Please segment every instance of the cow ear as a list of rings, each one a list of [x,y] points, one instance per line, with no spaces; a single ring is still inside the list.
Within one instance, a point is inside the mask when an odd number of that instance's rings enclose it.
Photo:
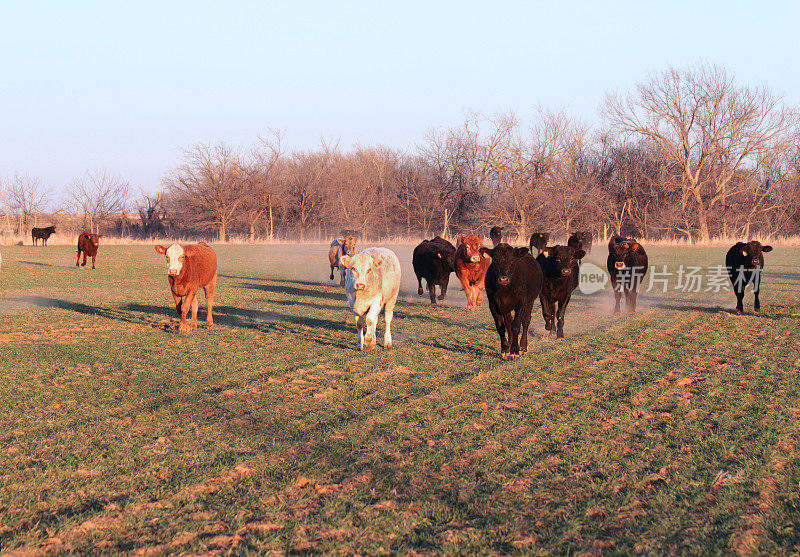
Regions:
[[[98,239],[103,237],[103,234],[99,234],[101,235],[98,235]]]
[[[458,237],[457,244],[461,244],[465,243],[466,236],[465,235],[461,235]]]
[[[183,248],[185,257],[186,256],[192,256],[196,255],[198,250],[196,245],[190,245]]]
[[[339,237],[338,239],[337,237],[337,242],[340,244],[344,244],[346,240],[344,237]]]
[[[638,251],[640,248],[641,247],[640,244],[636,243],[635,243],[631,246],[631,250],[634,251]]]
[[[581,249],[582,250],[577,250],[574,254],[574,258],[577,259],[582,259],[586,254],[586,252],[585,251]]]
[[[479,252],[485,257],[492,257],[493,255],[493,251],[495,250],[485,247],[481,247],[480,249],[479,247]]]
[[[340,264],[344,266],[346,268],[351,268],[353,265],[353,260],[351,256],[343,255],[345,256],[340,257]]]
[[[746,257],[748,256],[748,251],[746,249],[742,249],[741,252],[742,255]]]
[[[373,259],[373,267],[376,268],[380,268],[383,264],[383,258]]]
[[[545,258],[549,258],[550,256],[550,252],[549,248],[544,248],[541,253]]]
[[[437,257],[441,259],[442,258],[442,254],[441,252],[437,252]]]
[[[528,253],[529,253],[529,248],[525,247],[519,247],[514,249],[514,255],[517,257],[522,257]]]
[[[155,247],[155,251],[160,254],[163,255],[166,253],[166,249],[161,245],[156,245]]]
[[[762,252],[769,252],[773,250],[772,246],[768,245],[766,245],[762,247]]]

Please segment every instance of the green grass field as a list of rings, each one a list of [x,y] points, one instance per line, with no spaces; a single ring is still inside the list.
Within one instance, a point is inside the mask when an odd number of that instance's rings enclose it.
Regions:
[[[733,293],[644,293],[636,316],[612,317],[610,292],[575,296],[567,314],[565,342],[544,339],[539,302],[528,356],[503,362],[487,305],[470,314],[455,276],[444,307],[432,308],[417,295],[408,246],[394,246],[403,264],[403,288],[393,324],[394,349],[357,353],[355,324],[338,283],[328,282],[327,246],[222,246],[217,247],[220,265],[214,329],[179,336],[162,258],[149,246],[101,246],[97,270],[75,269],[74,247],[3,247],[0,274],[0,551],[40,552],[257,552],[373,554],[783,553],[800,551],[800,333],[800,249],[779,248],[767,255],[760,314],[752,314],[752,295],[748,293],[743,317],[728,313],[736,305]],[[648,248],[651,266],[723,264],[723,248]],[[604,248],[597,246],[588,261],[604,264]]]

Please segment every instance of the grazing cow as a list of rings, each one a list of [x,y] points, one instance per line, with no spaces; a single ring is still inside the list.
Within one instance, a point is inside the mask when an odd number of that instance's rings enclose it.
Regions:
[[[179,333],[187,333],[197,329],[198,302],[197,295],[199,289],[203,288],[206,297],[207,307],[207,315],[206,324],[208,330],[213,327],[212,307],[217,279],[217,258],[213,249],[204,242],[196,244],[182,246],[176,242],[166,248],[160,245],[155,246],[156,252],[166,256],[168,279],[177,312],[180,318]],[[187,321],[187,315],[190,307],[192,311],[191,323]]]
[[[502,231],[504,227],[495,226],[491,228],[489,235],[494,247],[495,247],[502,242]]]
[[[43,242],[43,246],[47,246],[47,241],[52,234],[56,232],[56,226],[47,226],[49,227],[40,228],[34,227],[31,232],[33,244],[37,245],[40,238]]]
[[[347,255],[351,256],[355,255],[356,238],[352,236],[342,236],[332,241],[329,252],[330,274],[329,280],[334,280],[334,268],[338,268],[340,272],[340,285],[344,287],[345,281],[345,268],[340,265],[340,259],[342,255]]]
[[[501,358],[517,357],[527,352],[528,340],[527,336],[533,306],[542,289],[543,277],[540,266],[526,247],[514,248],[505,243],[500,243],[492,249],[481,247],[480,252],[491,257],[491,263],[487,271],[485,284],[489,305],[501,343]],[[518,339],[521,331],[521,339]]]
[[[581,249],[576,250],[568,246],[546,247],[537,258],[542,270],[544,279],[540,298],[545,325],[545,329],[549,331],[551,336],[555,336],[560,339],[564,337],[563,327],[566,308],[570,300],[572,292],[579,286],[579,261],[585,256],[585,252]]]
[[[591,252],[593,237],[591,232],[574,232],[569,237],[567,245],[577,250],[584,250],[587,254]]]
[[[609,253],[607,261],[607,268],[610,276],[615,298],[615,305],[614,314],[619,314],[621,298],[624,292],[626,300],[626,308],[629,313],[635,313],[636,307],[638,290],[648,268],[648,257],[643,247],[635,239],[613,236],[610,240],[608,246]]]
[[[76,267],[79,266],[81,256],[83,252],[83,262],[80,266],[85,266],[87,262],[87,256],[92,257],[92,269],[95,269],[95,262],[99,244],[99,239],[104,236],[101,234],[94,234],[87,232],[83,232],[79,235],[77,247],[77,256]]]
[[[764,245],[757,241],[751,241],[747,243],[739,242],[730,248],[726,255],[726,266],[737,300],[736,312],[741,314],[744,310],[743,303],[745,288],[748,284],[752,284],[755,297],[754,311],[758,312],[760,308],[760,299],[759,299],[761,275],[764,265],[763,253],[772,251],[772,246]]]
[[[424,240],[413,250],[412,264],[418,280],[418,295],[423,296],[422,278],[426,279],[431,305],[436,305],[436,285],[440,287],[439,300],[443,300],[446,296],[450,275],[454,270],[454,260],[456,248],[449,241],[437,236],[431,240]]]
[[[536,251],[536,255],[540,254],[546,247],[549,240],[550,233],[533,233],[530,238],[529,245],[531,253],[532,255],[534,252],[534,248]]]
[[[455,255],[455,271],[467,296],[468,310],[476,310],[482,304],[485,276],[491,261],[488,254],[482,254],[479,249],[483,246],[482,239],[476,235],[463,235],[459,237]]]
[[[392,348],[391,322],[400,287],[401,275],[400,263],[395,253],[387,248],[376,247],[364,249],[354,256],[343,255],[340,262],[347,268],[345,290],[350,308],[355,315],[358,332],[358,348],[362,351],[369,351],[376,348],[376,327],[381,308],[384,308],[385,323],[384,348]]]

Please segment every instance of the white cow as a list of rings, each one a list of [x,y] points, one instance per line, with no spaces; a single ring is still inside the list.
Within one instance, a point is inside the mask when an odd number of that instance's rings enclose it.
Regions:
[[[386,326],[384,337],[384,348],[390,348],[392,344],[391,329],[390,329],[393,312],[399,292],[401,277],[400,263],[395,253],[387,248],[368,248],[351,257],[344,254],[339,260],[346,268],[345,290],[350,308],[355,313],[358,332],[358,350],[368,351],[376,348],[376,329],[378,317],[383,307]]]

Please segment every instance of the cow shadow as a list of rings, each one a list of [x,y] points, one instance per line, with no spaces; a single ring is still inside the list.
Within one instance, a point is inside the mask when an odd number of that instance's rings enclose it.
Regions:
[[[260,283],[248,282],[243,283],[239,286],[246,289],[255,290],[288,296],[302,296],[341,301],[345,298],[343,290],[340,292],[329,292],[320,289],[325,288],[329,288],[334,285],[327,286],[317,283],[302,281],[288,281],[269,279],[269,282]],[[314,286],[318,288],[308,288]]]
[[[793,315],[787,311],[775,311],[787,309],[790,306],[774,306],[762,305],[762,311],[758,312],[752,311],[752,305],[749,309],[745,305],[745,311],[741,314],[736,314],[735,305],[725,306],[705,306],[686,304],[675,304],[665,303],[657,306],[662,309],[681,311],[694,311],[709,314],[720,314],[732,317],[756,317],[766,319],[779,320]]]
[[[39,262],[23,260],[20,260],[19,263],[43,267],[57,268],[66,269],[71,269],[73,265],[61,265]]]

